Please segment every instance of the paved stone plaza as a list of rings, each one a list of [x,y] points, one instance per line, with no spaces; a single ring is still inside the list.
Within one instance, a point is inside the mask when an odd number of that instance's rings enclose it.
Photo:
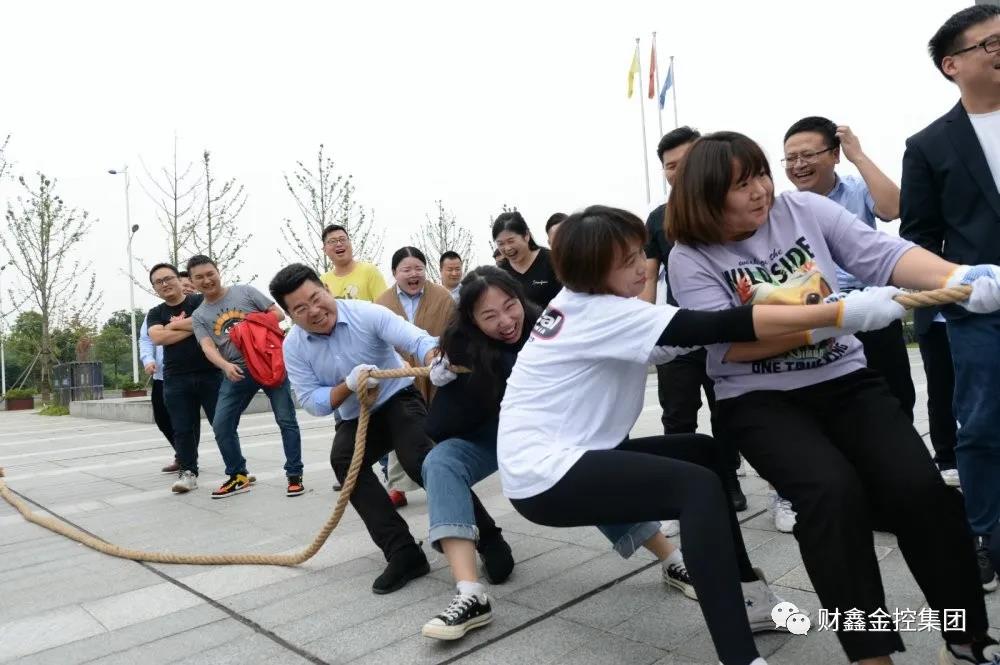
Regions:
[[[594,528],[550,529],[529,523],[513,511],[494,476],[475,488],[510,541],[518,565],[509,582],[491,589],[496,599],[493,624],[451,644],[422,638],[419,627],[448,604],[453,588],[443,557],[428,550],[434,572],[391,595],[375,596],[369,587],[385,563],[352,509],[319,554],[300,568],[143,565],[107,557],[26,522],[6,504],[0,501],[0,661],[29,664],[118,663],[354,663],[398,665],[431,663],[691,665],[716,663],[698,605],[661,584],[659,568],[646,553],[623,562]],[[176,497],[168,491],[172,477],[157,472],[169,459],[168,448],[154,425],[0,412],[0,465],[7,468],[9,486],[36,505],[109,541],[130,547],[179,552],[279,552],[298,549],[310,540],[328,515],[336,498],[328,456],[333,423],[300,413],[308,494],[294,499],[285,498],[280,437],[269,413],[245,416],[241,428],[244,451],[258,484],[250,493],[218,501],[208,495],[222,480],[222,465],[207,424],[203,423],[201,486],[196,493]],[[768,513],[766,484],[752,473],[743,483],[751,508],[740,515],[752,561],[763,569],[780,594],[816,616],[818,605],[792,536],[776,532]],[[757,636],[758,647],[771,664],[846,663],[833,634],[814,631],[805,636],[767,633]],[[918,610],[924,602],[890,534],[875,534],[890,606]],[[940,643],[936,633],[904,633],[908,651],[895,657],[898,664],[934,664]],[[655,379],[651,375],[636,435],[655,434],[660,428]],[[418,538],[427,533],[426,500],[418,491],[401,512]],[[914,351],[913,375],[918,388],[918,430],[927,433],[924,376]],[[1000,592],[986,598],[992,626],[1000,626]],[[927,523],[927,538],[935,538],[935,524]]]

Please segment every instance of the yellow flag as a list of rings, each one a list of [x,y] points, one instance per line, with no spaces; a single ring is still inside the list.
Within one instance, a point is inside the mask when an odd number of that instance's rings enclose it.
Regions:
[[[634,81],[640,70],[639,50],[637,45],[628,74],[627,97],[631,98],[634,91]]]

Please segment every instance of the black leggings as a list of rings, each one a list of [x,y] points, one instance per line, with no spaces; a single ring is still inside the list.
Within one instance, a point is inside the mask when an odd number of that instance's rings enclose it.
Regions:
[[[512,500],[513,507],[529,521],[548,526],[567,527],[673,519],[679,519],[687,567],[692,578],[706,622],[719,657],[727,665],[746,665],[759,656],[750,631],[740,580],[749,581],[756,579],[748,558],[738,522],[723,488],[724,463],[721,447],[710,437],[696,433],[625,440],[616,450],[587,451],[553,487],[533,497]]]

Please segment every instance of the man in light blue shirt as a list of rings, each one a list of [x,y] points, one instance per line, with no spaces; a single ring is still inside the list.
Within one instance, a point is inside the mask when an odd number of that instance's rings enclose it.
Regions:
[[[799,191],[809,191],[833,199],[873,229],[877,220],[890,221],[899,217],[900,189],[864,153],[857,138],[847,125],[838,126],[826,117],[810,116],[795,122],[785,133],[783,166],[789,179]],[[868,366],[883,375],[891,391],[912,421],[915,395],[901,321],[897,321],[885,328],[855,335],[863,344]],[[838,267],[837,277],[841,291],[848,291],[868,286]],[[858,169],[861,176],[839,176],[834,169],[840,160],[840,153]]]
[[[344,482],[354,449],[360,406],[356,393],[361,372],[366,369],[388,369],[405,367],[396,347],[430,364],[439,341],[382,306],[358,300],[335,300],[312,269],[302,264],[293,264],[281,270],[270,283],[270,294],[296,324],[283,342],[284,363],[298,403],[313,416],[339,414],[330,460],[337,479]],[[378,394],[372,407],[364,460],[350,501],[389,563],[373,585],[373,593],[384,594],[401,588],[409,581],[430,572],[426,557],[409,532],[407,523],[399,516],[371,466],[391,450],[395,451],[408,477],[421,484],[421,464],[433,444],[423,431],[427,412],[424,400],[409,377],[396,379],[367,379],[369,389],[378,388]]]
[[[174,433],[169,414],[164,401],[163,392],[163,347],[153,343],[148,333],[148,326],[144,316],[139,336],[139,356],[147,376],[152,376],[152,384],[151,399],[154,421],[158,428],[174,450],[174,460],[160,470],[164,473],[176,473],[179,467],[174,440]]]

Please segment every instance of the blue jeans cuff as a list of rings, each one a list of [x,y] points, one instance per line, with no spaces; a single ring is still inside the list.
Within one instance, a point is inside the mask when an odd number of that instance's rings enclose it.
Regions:
[[[644,522],[635,524],[622,536],[613,545],[614,550],[624,559],[630,558],[642,545],[659,531],[660,527],[660,522]]]
[[[435,550],[441,552],[440,540],[447,538],[453,538],[469,540],[476,544],[479,539],[479,534],[478,529],[475,525],[443,523],[431,526],[428,535],[428,539]]]

